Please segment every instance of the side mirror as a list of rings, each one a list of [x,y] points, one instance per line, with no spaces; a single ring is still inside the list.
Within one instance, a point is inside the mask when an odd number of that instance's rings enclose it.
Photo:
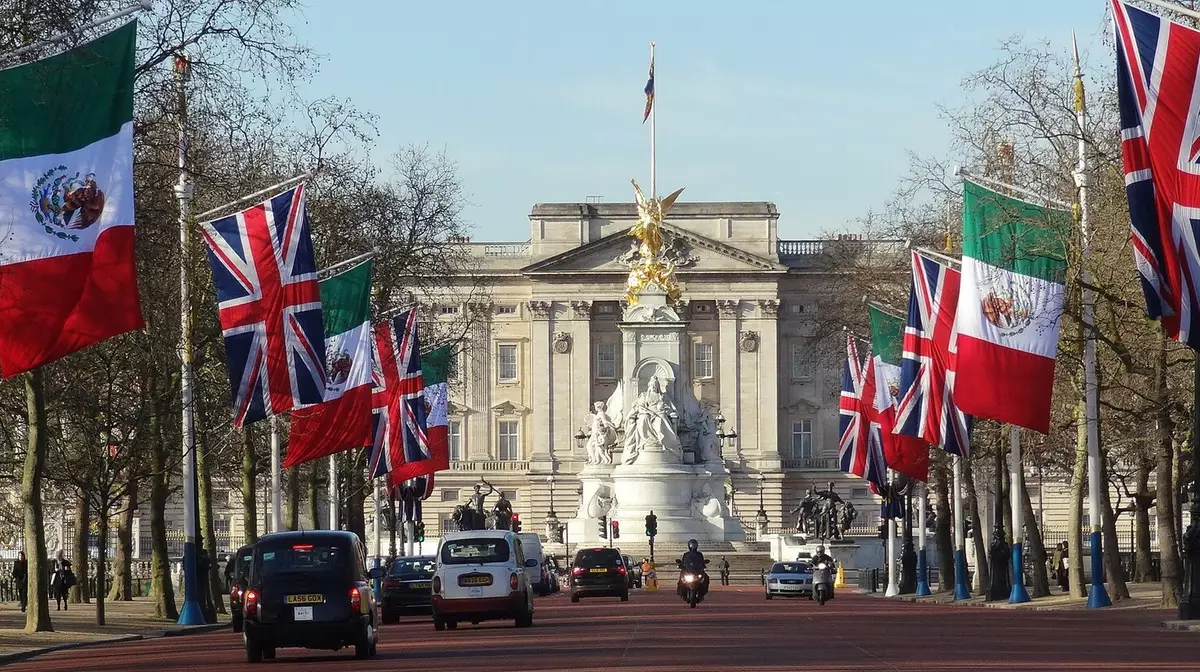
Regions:
[[[539,564],[536,558],[530,558],[525,560],[525,566],[531,568],[538,568]]]
[[[707,559],[704,560],[704,565],[706,566],[710,564],[711,562],[711,560]]]
[[[368,570],[368,577],[373,580],[382,578],[384,575],[384,568],[380,567],[373,567]]]
[[[682,566],[682,561],[678,559],[676,561],[675,559],[675,564],[680,567]]]

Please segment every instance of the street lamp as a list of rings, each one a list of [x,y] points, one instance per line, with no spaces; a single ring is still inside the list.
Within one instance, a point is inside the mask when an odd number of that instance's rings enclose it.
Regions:
[[[574,436],[576,442],[577,448],[583,449],[585,442],[588,438],[588,434],[584,433],[582,427]]]
[[[756,523],[760,536],[765,535],[769,521],[764,506],[764,484],[765,476],[760,472],[755,475],[759,488],[759,507],[755,517]]]
[[[552,474],[547,477],[547,481],[549,485],[550,504],[549,505],[549,516],[555,516],[554,501],[554,490],[555,476]]]
[[[552,473],[546,479],[549,486],[550,498],[549,510],[545,519],[545,523],[547,538],[552,542],[557,543],[561,541],[559,520],[554,509],[554,489],[555,477]]]

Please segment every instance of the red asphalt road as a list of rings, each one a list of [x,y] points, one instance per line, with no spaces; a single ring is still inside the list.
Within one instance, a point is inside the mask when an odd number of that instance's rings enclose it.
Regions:
[[[714,588],[706,600],[693,611],[671,591],[635,592],[627,604],[608,598],[587,599],[572,605],[563,593],[535,601],[535,628],[515,629],[509,621],[460,625],[456,631],[435,632],[428,618],[414,618],[381,629],[379,655],[368,661],[354,661],[351,648],[336,653],[281,648],[277,660],[263,663],[260,669],[327,671],[346,670],[425,670],[433,672],[526,670],[761,671],[773,670],[922,671],[974,670],[1200,671],[1200,633],[1165,631],[1157,623],[1173,617],[1170,612],[1124,611],[1020,611],[906,603],[844,593],[823,608],[807,600],[764,600],[760,588]],[[224,632],[165,638],[49,654],[7,667],[12,671],[224,670],[247,669],[240,634]]]

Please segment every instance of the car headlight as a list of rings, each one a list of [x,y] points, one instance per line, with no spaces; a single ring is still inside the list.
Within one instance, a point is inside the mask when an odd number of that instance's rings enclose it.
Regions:
[[[817,565],[818,569],[824,570],[828,568],[827,564],[825,563],[821,563]]]
[[[684,582],[688,583],[696,581],[696,576],[693,574],[684,574],[682,578]]]

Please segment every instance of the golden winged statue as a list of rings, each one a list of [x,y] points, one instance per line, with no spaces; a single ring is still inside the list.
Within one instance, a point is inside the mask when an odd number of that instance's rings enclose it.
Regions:
[[[675,268],[673,263],[661,257],[663,238],[663,222],[672,206],[684,189],[680,188],[663,199],[647,198],[636,181],[632,179],[639,218],[628,234],[640,241],[639,256],[633,260],[628,281],[627,301],[635,304],[638,293],[650,284],[656,284],[667,292],[668,299],[673,302],[679,300],[680,292],[675,277]]]

